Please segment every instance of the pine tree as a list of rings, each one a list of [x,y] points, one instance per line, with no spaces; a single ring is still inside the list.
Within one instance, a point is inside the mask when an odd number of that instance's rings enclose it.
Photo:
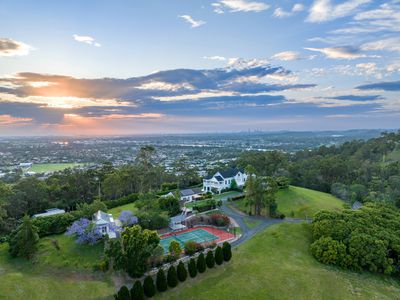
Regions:
[[[203,253],[202,253],[198,256],[197,263],[197,269],[199,273],[201,273],[205,272],[206,268],[205,258]]]
[[[178,285],[178,281],[176,269],[173,265],[171,265],[168,270],[167,277],[167,282],[169,287],[173,288],[177,286]]]
[[[191,258],[188,265],[189,274],[191,278],[193,278],[197,276],[197,270],[196,263],[194,258]]]
[[[229,261],[231,258],[232,257],[231,246],[228,242],[224,242],[222,247],[224,259],[225,261]]]
[[[130,292],[131,298],[131,300],[144,300],[144,293],[142,285],[140,281],[138,280],[136,280]]]
[[[155,287],[154,282],[151,276],[147,276],[144,280],[143,286],[144,292],[145,295],[149,298],[153,297],[154,296],[156,292],[156,288]]]
[[[130,300],[130,293],[128,288],[124,285],[124,287],[123,285],[115,296],[114,295],[115,300]]]
[[[177,267],[177,274],[179,281],[184,282],[187,278],[187,271],[185,267],[185,266],[182,261],[180,262],[179,263]]]
[[[215,261],[213,253],[213,251],[211,250],[207,252],[206,259],[206,263],[208,268],[213,268],[215,265]]]
[[[219,245],[216,249],[215,254],[215,261],[217,265],[221,265],[223,263],[224,259],[222,248]]]
[[[17,257],[23,257],[29,259],[33,257],[37,249],[37,244],[39,240],[39,236],[38,235],[36,226],[33,225],[32,220],[26,214],[23,218],[22,224],[11,234],[10,245],[9,251],[12,256]]]
[[[162,270],[164,269],[159,269],[158,274],[157,272],[156,283],[157,289],[159,292],[163,292],[167,290],[167,283],[164,271]]]

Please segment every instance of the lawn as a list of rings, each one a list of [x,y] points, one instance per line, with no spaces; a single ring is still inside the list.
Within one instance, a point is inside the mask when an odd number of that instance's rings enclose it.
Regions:
[[[344,202],[330,194],[299,187],[291,186],[287,189],[278,190],[277,197],[278,211],[284,213],[287,217],[304,218],[305,216],[310,217],[316,212],[323,209],[330,210],[339,210],[343,208]],[[249,209],[245,205],[244,199],[232,202],[235,207],[240,210],[247,213]]]
[[[107,212],[112,214],[114,218],[118,218],[119,217],[121,212],[127,210],[127,211],[131,211],[134,215],[137,211],[137,209],[134,202],[133,203],[129,203],[125,205],[120,206],[107,210],[109,211]]]
[[[52,172],[64,170],[64,169],[77,167],[83,164],[75,163],[45,163],[41,164],[33,164],[33,166],[27,170],[31,172],[41,173]]]
[[[103,243],[99,243],[95,245],[80,245],[75,243],[75,238],[61,234],[43,238],[40,241],[38,249],[37,260],[38,264],[60,268],[61,267],[69,268],[75,270],[92,270],[94,265],[99,263],[103,255]],[[55,248],[58,244],[59,249]]]
[[[277,198],[278,210],[283,213],[288,217],[304,218],[305,216],[310,217],[316,212],[323,209],[328,210],[340,210],[343,208],[344,202],[330,194],[321,192],[299,187],[291,186],[287,189],[279,190],[277,194]]]
[[[232,261],[198,276],[194,279],[189,279],[174,289],[157,295],[155,299],[256,299],[300,299],[327,299],[398,299],[400,294],[400,284],[393,278],[365,273],[361,274],[342,270],[318,263],[309,253],[310,234],[307,224],[294,224],[285,223],[273,226],[258,234],[252,239],[234,250]]]
[[[112,299],[112,295],[115,291],[114,285],[110,277],[102,273],[96,273],[83,269],[97,260],[101,255],[102,251],[98,253],[100,248],[96,246],[91,249],[86,249],[90,246],[80,246],[76,245],[63,236],[57,236],[41,240],[37,257],[32,263],[23,259],[14,259],[9,256],[8,251],[8,247],[5,243],[0,245],[0,299],[9,300],[28,299],[32,300],[75,299],[94,299],[98,300]],[[50,240],[55,238],[59,240],[60,252],[50,245]],[[71,262],[64,267],[65,261]]]

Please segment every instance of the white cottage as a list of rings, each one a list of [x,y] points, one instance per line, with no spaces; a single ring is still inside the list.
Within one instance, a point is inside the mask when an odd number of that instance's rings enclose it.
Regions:
[[[112,215],[99,210],[99,211],[94,214],[92,219],[95,229],[99,231],[103,236],[107,235],[110,239],[118,237],[115,229],[116,229],[118,224],[117,224]]]
[[[235,180],[238,187],[243,187],[247,179],[247,174],[242,170],[235,168],[225,171],[217,172],[212,176],[207,177],[203,179],[203,192],[221,193],[222,190],[230,188],[233,181]]]

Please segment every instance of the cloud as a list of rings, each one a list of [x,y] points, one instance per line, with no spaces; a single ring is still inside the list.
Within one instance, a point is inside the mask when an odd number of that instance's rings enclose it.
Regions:
[[[21,42],[6,38],[0,38],[0,57],[3,56],[21,56],[28,55],[33,48],[31,46]]]
[[[205,56],[202,58],[210,60],[224,61],[228,60],[224,57],[220,56]]]
[[[304,10],[304,5],[299,3],[295,3],[290,11],[286,11],[280,7],[276,8],[273,15],[276,17],[281,18],[289,17],[293,15],[297,12],[300,12]]]
[[[366,57],[366,55],[359,52],[359,50],[355,48],[349,47],[345,46],[347,47],[337,47],[315,48],[311,48],[307,47],[303,49],[305,49],[311,51],[323,53],[326,57],[334,59],[348,59],[348,60]]]
[[[90,36],[86,36],[74,34],[73,35],[74,40],[80,42],[95,46],[96,47],[101,47],[101,44],[97,42],[96,42],[94,38]]]
[[[2,114],[4,115],[0,115],[0,126],[4,126],[13,125],[13,126],[18,125],[29,123],[32,121],[32,118],[26,118],[14,117],[10,115],[6,115]]]
[[[336,96],[328,98],[325,99],[329,99],[344,100],[359,101],[365,101],[380,100],[385,99],[380,95],[342,95],[340,96]]]
[[[214,11],[215,12],[219,14],[223,13],[226,11],[223,9],[228,9],[230,13],[231,12],[260,12],[268,9],[269,5],[263,2],[258,1],[238,0],[221,0],[219,1],[211,4],[213,5]]]
[[[315,0],[309,11],[309,14],[306,21],[311,22],[317,22],[315,23],[330,21],[339,18],[343,17],[348,16],[355,13],[359,7],[372,1],[370,0],[349,0],[337,5],[333,5],[330,0]]]
[[[381,50],[396,52],[400,52],[400,37],[391,37],[393,38],[382,39],[375,41],[366,43],[361,46],[361,49],[365,51],[383,51]]]
[[[206,22],[201,20],[195,20],[189,15],[180,15],[179,17],[183,19],[192,26],[190,27],[193,28],[199,27],[205,24],[206,24]]]
[[[393,91],[400,91],[400,81],[393,81],[391,82],[381,82],[369,84],[366,84],[358,86],[357,89],[364,90],[374,90]]]
[[[301,59],[300,55],[298,52],[290,51],[283,51],[285,52],[281,52],[277,53],[271,57],[273,59],[283,61],[288,61],[297,60]]]

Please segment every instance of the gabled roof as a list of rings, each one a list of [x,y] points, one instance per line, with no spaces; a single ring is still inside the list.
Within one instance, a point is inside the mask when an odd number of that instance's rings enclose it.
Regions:
[[[202,193],[202,192],[200,188],[195,188],[191,189],[187,189],[183,190],[180,191],[182,197],[183,196],[189,196]]]
[[[224,178],[230,178],[236,176],[239,172],[244,173],[243,170],[241,170],[237,168],[231,168],[231,169],[224,171],[219,172],[222,176]]]
[[[110,214],[104,212],[100,210],[93,215],[93,220],[97,223],[99,224],[103,222],[100,221],[103,221],[107,223],[113,223],[114,221],[113,216]]]
[[[218,174],[216,177],[215,175],[215,179],[220,182],[224,180],[225,179],[220,176]]]

